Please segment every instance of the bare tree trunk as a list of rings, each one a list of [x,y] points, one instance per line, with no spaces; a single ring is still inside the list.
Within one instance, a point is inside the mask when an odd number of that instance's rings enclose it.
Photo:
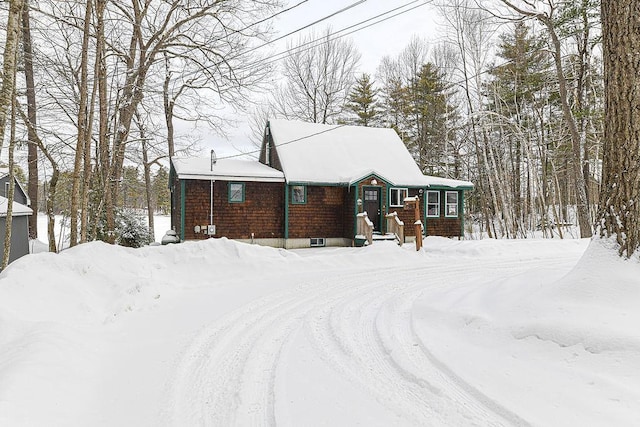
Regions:
[[[90,137],[87,131],[88,121],[88,47],[90,35],[93,0],[87,0],[85,12],[83,33],[82,50],[80,62],[80,71],[79,92],[80,96],[78,110],[77,133],[77,140],[73,173],[71,200],[70,225],[70,246],[72,247],[78,244],[78,221],[80,214],[79,206],[83,205],[81,199],[80,201],[82,184],[81,180],[83,167],[83,160],[85,155],[86,139]]]
[[[155,212],[153,201],[151,185],[151,170],[150,170],[152,162],[149,162],[148,155],[148,143],[143,123],[140,115],[136,112],[136,121],[139,131],[139,135],[142,145],[143,169],[145,185],[145,196],[147,208],[148,220],[148,231],[151,241],[153,241],[155,233],[154,226],[154,210]]]
[[[167,128],[167,139],[169,158],[172,159],[175,153],[174,138],[173,111],[174,107],[174,103],[172,99],[170,99],[169,92],[169,86],[171,79],[171,73],[169,69],[169,58],[165,52],[165,79],[163,85],[163,100],[165,120]]]
[[[15,164],[14,157],[16,140],[15,136],[16,124],[16,114],[15,91],[14,92],[11,114],[10,133],[10,141],[8,150],[8,160],[9,174],[8,178],[9,182],[7,198],[6,226],[5,231],[4,250],[1,268],[3,270],[7,267],[10,257],[12,234],[13,204],[15,188]]]
[[[7,116],[7,112],[12,102],[13,94],[15,86],[15,76],[17,57],[17,51],[19,43],[20,27],[20,19],[24,1],[22,0],[10,0],[9,13],[7,22],[6,39],[5,43],[2,85],[0,88],[0,154],[4,139]]]
[[[105,200],[110,197],[109,174],[110,167],[109,144],[108,133],[109,135],[109,121],[108,88],[105,58],[105,38],[104,13],[107,0],[96,0],[96,61],[98,93],[98,112],[99,116],[98,121],[98,139],[97,156],[98,172],[97,176],[99,183],[95,186],[101,191],[100,204],[95,208],[94,228],[93,235],[95,238],[97,226],[104,218],[102,217]]]
[[[52,167],[53,171],[46,199],[46,206],[45,206],[48,219],[48,232],[49,252],[57,252],[55,237],[55,226],[54,203],[57,183],[59,178],[59,168],[55,160],[47,148],[39,137],[36,129],[27,116],[18,105],[17,110],[26,126],[29,132],[33,137],[33,142],[48,159]]]
[[[30,8],[29,1],[26,0],[23,7],[22,14],[22,19],[23,55],[24,69],[26,85],[26,92],[28,117],[34,128],[37,126],[36,102],[33,63],[33,57],[30,26]],[[28,128],[28,181],[27,192],[31,203],[30,206],[34,213],[29,218],[29,238],[34,239],[38,238],[37,227],[38,201],[38,150],[32,128]]]
[[[4,56],[3,77],[3,83],[0,92],[0,144],[3,143],[6,124],[6,114],[10,103],[11,105],[11,131],[8,158],[9,168],[9,190],[7,196],[7,203],[6,222],[3,259],[0,267],[3,271],[7,266],[9,262],[11,244],[13,205],[15,177],[14,164],[15,132],[15,117],[16,107],[15,102],[16,98],[15,85],[17,66],[17,53],[19,41],[20,29],[20,20],[21,14],[24,4],[22,0],[15,0],[10,3]]]
[[[640,36],[636,24],[640,8],[637,0],[618,0],[616,1],[603,1],[601,5],[605,86],[605,125],[603,159],[603,185],[600,196],[600,209],[599,218],[600,236],[605,238],[614,237],[619,247],[619,255],[628,258],[637,253],[640,246],[640,117],[637,113],[640,109]]]

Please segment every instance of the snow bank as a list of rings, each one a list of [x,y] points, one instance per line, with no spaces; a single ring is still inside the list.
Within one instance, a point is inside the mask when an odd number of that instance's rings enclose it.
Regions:
[[[622,261],[600,241],[577,240],[461,241],[429,237],[420,252],[410,243],[399,248],[394,242],[377,242],[367,247],[288,251],[239,243],[225,239],[131,249],[90,242],[57,254],[42,253],[22,257],[0,274],[0,425],[173,425],[189,419],[200,425],[223,419],[262,424],[427,424],[640,425],[640,267],[636,261]]]
[[[443,292],[429,293],[416,306],[416,327],[424,343],[438,341],[434,353],[462,376],[530,422],[537,425],[638,425],[640,418],[640,334],[637,326],[640,322],[640,266],[636,261],[622,261],[605,242],[593,240],[574,268],[567,275],[555,266],[552,257],[546,268],[527,271],[499,281],[492,280],[486,271],[474,279]],[[516,244],[512,241],[492,241],[490,245],[427,239],[429,249],[438,254],[455,251],[462,257],[500,257],[515,265],[526,259],[548,256],[555,243],[551,241],[530,241],[525,244]],[[561,247],[567,251],[586,245],[584,241],[565,241]],[[554,408],[543,412],[537,408]]]

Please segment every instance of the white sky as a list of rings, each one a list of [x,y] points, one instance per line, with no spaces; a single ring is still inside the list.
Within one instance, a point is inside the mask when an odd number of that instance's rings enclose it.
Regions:
[[[347,36],[352,39],[362,56],[358,73],[365,72],[374,75],[381,58],[385,56],[395,56],[406,46],[413,35],[420,36],[431,42],[437,42],[439,31],[437,22],[438,16],[437,10],[425,1],[399,0],[366,0],[360,4],[333,17],[275,43],[273,48],[275,53],[284,51],[288,42],[295,42],[301,36],[308,34],[312,31],[321,32],[330,25],[334,32],[407,4],[408,6],[390,14],[369,22],[365,25],[417,6],[417,8]],[[357,2],[357,0],[309,0],[298,7],[277,17],[274,23],[274,28],[277,33],[274,38],[284,35],[331,14]],[[237,129],[228,129],[229,141],[203,128],[195,129],[191,128],[182,131],[199,133],[204,152],[214,147],[218,156],[231,155],[250,150],[250,130],[243,115],[233,115],[235,119],[242,122]],[[289,0],[288,6],[296,5],[301,0]]]

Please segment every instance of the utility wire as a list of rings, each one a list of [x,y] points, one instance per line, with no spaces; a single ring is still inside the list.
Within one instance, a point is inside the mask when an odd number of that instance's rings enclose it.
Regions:
[[[334,131],[348,125],[346,124],[339,125],[332,125],[332,128],[321,131],[281,143],[276,145],[276,147],[279,147],[291,144],[319,135]],[[222,157],[218,157],[218,160],[235,158],[244,156],[249,155],[257,154],[261,152],[261,148],[247,152],[224,156]]]
[[[217,68],[217,67],[223,64],[243,56],[248,53],[255,51],[282,39],[290,36],[319,23],[331,18],[367,1],[368,0],[359,0],[347,6],[321,18],[313,22],[267,42],[236,54],[228,58],[225,58],[212,66]],[[195,70],[185,74],[182,76],[185,78],[192,76],[201,72],[203,70]],[[303,1],[291,8],[286,10],[289,10],[305,2]]]
[[[245,51],[240,54],[230,59],[234,59],[240,56],[245,54],[262,48],[273,43],[282,39],[288,37],[301,31],[317,24],[331,18],[348,10],[363,3],[368,0],[360,0],[328,15],[323,17],[306,25],[281,36]]]
[[[370,27],[379,24],[403,14],[407,13],[430,3],[428,0],[423,3],[378,20],[362,27],[356,28],[364,24],[389,14],[397,11],[422,0],[414,0],[414,1],[387,11],[380,14],[346,27],[322,37],[299,45],[282,52],[275,54],[273,58],[265,62],[261,62],[261,64],[268,65],[280,61],[293,55],[307,51],[331,41],[339,39]],[[356,29],[343,34],[341,33],[354,28]],[[306,46],[308,47],[301,49]]]
[[[283,60],[296,54],[304,52],[330,42],[344,37],[394,18],[400,15],[404,14],[431,3],[429,0],[413,0],[413,1],[381,13],[377,15],[343,28],[327,35],[291,48],[274,55],[274,58],[264,61],[256,61],[253,63],[246,64],[247,68],[258,64],[267,65]],[[250,50],[233,56],[229,60],[235,59],[243,55],[248,52],[256,50],[271,43],[307,28],[315,24],[310,24],[306,26]],[[425,2],[420,4],[381,19],[380,18],[407,7],[421,1]],[[345,10],[346,8],[315,22],[320,22]],[[200,70],[195,70],[185,75],[186,78],[200,72]],[[377,19],[378,20],[360,28],[355,28]],[[343,34],[341,33],[354,28],[356,29]],[[353,7],[358,4],[353,4],[347,8]],[[301,49],[306,46],[308,47]]]
[[[258,25],[267,21],[273,19],[278,16],[292,10],[309,1],[310,0],[303,0],[298,3],[292,6],[282,10],[270,16],[250,24],[242,29],[236,30],[233,31],[232,34],[239,33],[248,29],[254,26]]]
[[[345,126],[348,126],[348,124],[343,124],[339,125],[335,125],[335,127],[311,134],[307,135],[288,141],[276,145],[278,147],[291,144],[322,134],[334,131]],[[461,79],[455,82],[450,83],[451,86],[458,86],[470,81],[479,76],[490,73],[490,72],[497,67],[492,67],[486,70],[480,71],[474,74]],[[249,155],[257,154],[261,152],[261,147],[260,149],[252,150],[247,152],[224,156],[217,159],[227,159],[241,157]],[[502,66],[513,61],[509,61],[504,64],[499,64]]]

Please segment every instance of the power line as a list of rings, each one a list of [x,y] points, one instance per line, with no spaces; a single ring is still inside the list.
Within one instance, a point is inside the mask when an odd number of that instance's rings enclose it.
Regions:
[[[331,41],[336,40],[373,26],[379,24],[403,14],[407,13],[430,3],[430,1],[426,1],[423,3],[374,22],[360,28],[357,28],[349,32],[342,34],[341,33],[376,19],[397,11],[422,0],[415,0],[408,3],[359,22],[346,27],[322,37],[299,45],[282,52],[275,54],[273,58],[265,62],[261,62],[262,64],[267,65],[282,60],[295,54],[307,51]],[[301,48],[306,46],[310,46],[302,50]],[[330,38],[335,35],[337,37]],[[275,58],[280,55],[282,57]]]
[[[331,18],[348,10],[363,3],[368,0],[360,0],[341,9],[323,17],[315,21],[281,36],[245,51],[234,56],[226,60],[227,61],[235,59],[246,54],[262,48],[275,42],[283,39],[326,20]]]
[[[279,147],[291,144],[297,142],[319,135],[334,131],[348,125],[346,124],[342,124],[340,125],[336,125],[332,128],[328,129],[304,136],[288,141],[275,145]],[[231,155],[220,157],[219,156],[218,160],[235,158],[244,156],[249,155],[257,154],[261,152],[261,147],[260,149],[254,150],[248,152]]]
[[[228,58],[224,58],[223,60],[213,65],[215,68],[223,64],[223,63],[231,61],[245,55],[246,54],[255,51],[271,44],[282,39],[290,36],[319,23],[331,18],[367,1],[368,0],[359,0],[347,6],[321,18],[313,22],[274,39],[252,48],[241,52]],[[195,70],[186,74],[182,77],[189,77],[201,72],[203,70]],[[305,2],[303,1],[291,8],[286,10],[290,10]],[[283,14],[286,11],[282,11]]]
[[[258,25],[267,21],[273,19],[278,16],[292,10],[309,1],[310,0],[303,0],[293,6],[290,7],[282,10],[270,16],[250,24],[247,26],[239,30],[235,30],[232,34],[241,32],[246,30],[254,26]]]
[[[394,18],[400,15],[404,14],[431,3],[431,0],[413,0],[413,1],[381,13],[377,15],[343,28],[320,38],[307,42],[274,55],[274,57],[266,61],[257,61],[245,65],[248,67],[259,64],[264,65],[269,65],[289,57],[297,53],[301,53],[344,37]],[[252,49],[236,55],[227,60],[233,60],[247,53],[255,50],[309,27],[315,24],[310,24],[306,26]],[[390,14],[420,1],[424,1],[423,3],[378,20],[362,27],[356,28],[364,24]],[[358,4],[354,4],[344,9],[315,22],[320,22],[349,8],[353,7]],[[200,72],[202,70],[195,70],[185,75],[186,78]],[[343,34],[342,33],[355,27],[355,29]],[[306,49],[300,49],[305,46],[309,46]]]

